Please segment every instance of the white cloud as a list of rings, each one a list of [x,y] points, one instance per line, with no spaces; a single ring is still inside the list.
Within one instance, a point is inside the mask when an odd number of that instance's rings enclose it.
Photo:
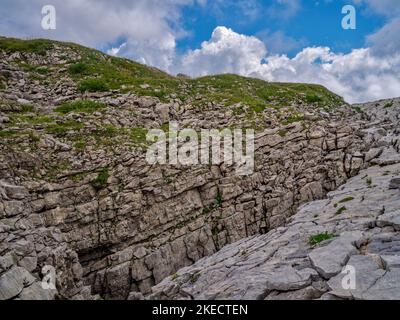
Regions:
[[[223,27],[218,27],[214,31],[210,40],[202,44],[201,48],[187,53],[182,59],[181,68],[184,72],[193,76],[222,73],[238,73],[242,75],[257,77],[270,81],[318,83],[341,95],[349,102],[361,102],[397,96],[400,92],[400,80],[398,76],[400,72],[400,52],[385,56],[375,56],[370,48],[358,49],[348,54],[335,54],[326,47],[319,47],[305,48],[293,58],[289,58],[285,55],[267,55],[267,49],[261,40],[254,37],[239,34],[230,29]]]
[[[48,0],[33,0],[29,1],[9,0],[1,0],[1,5],[5,10],[0,10],[0,28],[2,35],[20,37],[43,37],[71,41],[97,48],[109,46],[117,47],[125,41],[127,45],[120,49],[119,53],[139,61],[145,61],[150,64],[168,70],[171,66],[175,54],[176,40],[186,32],[179,27],[181,10],[182,6],[194,4],[196,0],[114,0],[111,6],[109,1],[103,0],[52,0],[51,4],[55,6],[57,14],[57,30],[51,31],[45,31],[41,29],[41,12],[42,6],[48,4]]]

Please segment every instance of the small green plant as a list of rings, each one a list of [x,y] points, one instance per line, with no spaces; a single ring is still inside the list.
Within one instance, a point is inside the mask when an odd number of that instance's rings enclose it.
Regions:
[[[177,273],[176,273],[171,276],[171,280],[174,281],[178,279],[179,278],[179,274]]]
[[[12,131],[2,130],[0,130],[0,138],[6,138],[11,137],[15,135],[16,135],[16,133]]]
[[[92,113],[101,109],[105,108],[106,106],[105,104],[97,102],[90,100],[75,100],[77,101],[67,102],[64,103],[60,106],[55,108],[55,111],[59,113],[66,114],[73,112],[79,112]]]
[[[323,101],[323,100],[319,95],[313,94],[308,94],[307,96],[306,94],[305,101],[308,103],[318,103]]]
[[[352,109],[358,113],[362,113],[363,112],[361,107],[359,106],[353,106]]]
[[[383,108],[386,109],[391,108],[392,107],[394,103],[393,102],[389,102],[385,104]]]
[[[207,214],[211,212],[212,210],[208,207],[204,207],[202,211],[203,214]]]
[[[189,280],[191,284],[193,284],[197,282],[197,281],[200,277],[200,272],[196,272],[196,273],[190,275],[190,279]]]
[[[339,215],[346,211],[348,209],[345,207],[341,207],[340,210],[339,208],[335,214],[338,215]]]
[[[81,141],[77,141],[74,145],[74,148],[79,151],[83,151],[86,147],[86,142],[82,140]]]
[[[35,107],[32,105],[26,104],[28,105],[22,105],[20,108],[20,112],[23,113],[30,113],[35,111]]]
[[[344,198],[337,203],[340,204],[341,204],[352,201],[353,199],[354,201],[354,197],[350,196],[345,198]]]
[[[107,91],[108,89],[107,85],[104,80],[100,79],[93,78],[91,79],[82,80],[78,85],[78,90],[82,92],[88,91],[89,92],[96,92]]]
[[[372,186],[372,178],[368,177],[366,181],[368,187],[371,188]]]
[[[80,74],[84,73],[87,69],[87,65],[86,64],[82,62],[80,62],[70,65],[68,69],[69,73],[73,75]]]
[[[286,137],[286,136],[288,132],[288,130],[284,129],[282,129],[278,131],[278,135],[282,137],[282,138]]]
[[[146,141],[146,137],[149,129],[137,127],[139,128],[132,128],[130,131],[131,140],[132,140],[134,144],[144,144]]]
[[[334,236],[334,235],[327,232],[326,232],[315,235],[311,236],[310,236],[309,240],[309,244],[312,246],[314,246],[324,241],[332,239]]]
[[[105,168],[101,170],[96,178],[92,181],[92,185],[96,190],[100,190],[104,188],[107,184],[107,181],[109,177],[109,172],[108,168]]]
[[[283,126],[284,125],[287,125],[302,121],[304,120],[304,116],[300,114],[293,114],[295,115],[291,115],[282,121]]]
[[[48,68],[44,67],[37,67],[35,71],[40,74],[45,75],[50,73],[50,70]]]
[[[82,123],[75,121],[71,120],[63,123],[58,123],[50,124],[46,129],[47,132],[51,134],[60,135],[65,135],[67,132],[72,131],[78,131],[82,129],[84,127]]]
[[[40,137],[36,134],[33,132],[29,132],[28,135],[31,142],[35,143],[40,141]]]
[[[222,205],[222,196],[218,190],[215,200],[215,206],[216,208],[220,208]]]

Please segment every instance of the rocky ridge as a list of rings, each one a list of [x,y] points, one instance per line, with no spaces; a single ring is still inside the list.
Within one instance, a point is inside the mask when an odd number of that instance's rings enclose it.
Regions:
[[[158,98],[168,76],[157,71],[134,65],[132,83],[115,88],[80,89],[82,83],[93,82],[93,74],[82,73],[78,79],[74,69],[89,68],[91,61],[109,61],[111,57],[60,44],[40,52],[29,52],[0,47],[0,74],[3,87],[0,91],[0,258],[0,299],[86,299],[97,298],[114,299],[139,298],[153,293],[153,297],[180,297],[181,292],[171,294],[167,288],[183,286],[180,268],[193,265],[186,273],[191,274],[200,258],[217,259],[222,254],[231,255],[229,243],[261,242],[285,225],[301,204],[322,198],[370,165],[397,165],[399,143],[397,137],[399,100],[385,101],[363,106],[349,106],[314,88],[320,96],[293,96],[292,87],[268,88],[269,84],[261,84],[274,93],[269,103],[288,104],[253,110],[259,102],[211,102],[226,90],[210,87],[204,92],[203,84],[184,79],[177,90],[191,97],[185,100],[173,93]],[[234,168],[224,165],[187,167],[183,166],[149,166],[145,160],[145,131],[162,126],[173,120],[196,129],[249,126],[258,128],[256,138],[255,173],[245,177],[236,177]],[[42,268],[49,265],[56,269],[56,290],[42,290]],[[233,83],[244,85],[251,91],[252,80],[234,79]],[[281,90],[291,92],[290,99],[282,102]],[[127,62],[110,60],[121,69]],[[106,66],[96,66],[98,74]],[[295,278],[298,271],[289,270]],[[265,235],[245,240],[260,233]],[[206,294],[203,287],[198,294]],[[331,102],[337,106],[328,108]],[[263,296],[269,289],[263,288]],[[144,92],[154,96],[143,96]]]

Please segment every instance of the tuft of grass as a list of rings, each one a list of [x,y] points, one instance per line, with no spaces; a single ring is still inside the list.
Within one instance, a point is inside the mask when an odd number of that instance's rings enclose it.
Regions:
[[[49,74],[50,73],[50,69],[49,69],[45,67],[37,67],[35,71],[40,74],[45,75]]]
[[[337,210],[335,214],[338,215],[339,215],[346,211],[348,209],[345,207],[341,207],[341,208]]]
[[[98,92],[107,91],[108,87],[106,83],[103,79],[93,78],[89,78],[91,79],[82,80],[78,85],[78,90],[82,92]]]
[[[55,107],[55,111],[59,113],[66,114],[73,112],[79,112],[92,113],[106,107],[105,104],[96,102],[91,100],[78,100],[64,103],[60,106],[56,108]]]
[[[23,113],[31,113],[35,111],[35,107],[32,105],[22,105],[20,109],[20,112]]]
[[[40,125],[44,124],[51,123],[53,122],[52,118],[49,117],[44,115],[39,115],[35,114],[33,115],[20,115],[15,118],[19,120],[19,121],[31,124],[32,125]]]
[[[171,280],[174,281],[178,279],[179,278],[179,274],[177,273],[176,273],[171,276]]]
[[[319,95],[315,94],[307,94],[305,98],[305,100],[306,102],[311,104],[312,103],[318,103],[323,102],[322,96],[321,98]]]
[[[395,104],[393,102],[389,102],[385,104],[383,108],[386,109],[390,108]]]
[[[64,135],[70,131],[77,131],[81,130],[84,126],[82,123],[75,121],[71,120],[63,123],[54,123],[47,126],[46,131],[51,134],[63,136]]]
[[[87,66],[86,63],[82,62],[80,62],[70,65],[68,69],[69,73],[73,75],[82,74],[87,70]]]
[[[218,192],[215,199],[215,206],[216,208],[220,208],[222,205],[222,196],[219,191]]]
[[[344,198],[338,202],[340,204],[348,202],[354,200],[354,197],[350,196],[345,198]]]
[[[8,138],[16,135],[16,132],[4,130],[0,130],[0,138]]]
[[[299,122],[304,120],[304,116],[299,114],[298,115],[294,114],[296,115],[290,115],[289,117],[282,121],[283,126],[284,125],[288,125],[294,123]]]
[[[334,235],[327,232],[326,232],[315,235],[311,236],[310,235],[309,241],[309,245],[314,246],[322,242],[333,238],[334,236]]]
[[[74,147],[76,150],[81,151],[85,150],[86,146],[87,145],[85,141],[81,140],[79,141],[78,141],[74,143]]]
[[[109,172],[108,168],[105,168],[101,170],[101,171],[96,178],[96,179],[93,180],[91,184],[96,190],[100,190],[106,187],[108,178],[109,178]]]
[[[146,138],[148,131],[148,129],[144,128],[132,128],[130,131],[131,140],[132,140],[134,144],[142,144],[146,143]]]
[[[201,274],[199,273],[201,272],[197,272],[195,273],[190,275],[190,279],[189,280],[191,284],[192,284],[196,283],[198,279],[199,279]]]
[[[288,130],[284,129],[282,129],[278,131],[278,135],[282,137],[282,138],[286,137],[286,136],[288,132]]]

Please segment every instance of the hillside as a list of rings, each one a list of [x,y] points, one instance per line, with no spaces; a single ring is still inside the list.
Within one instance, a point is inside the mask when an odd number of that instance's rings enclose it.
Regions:
[[[274,83],[232,75],[218,75],[194,79],[171,76],[159,70],[73,44],[42,40],[0,39],[0,299],[133,299],[151,297],[152,293],[164,297],[166,288],[181,274],[180,268],[193,266],[201,259],[223,251],[226,246],[249,237],[272,234],[288,223],[300,206],[311,201],[321,199],[370,166],[395,164],[399,162],[398,121],[399,99],[349,106],[339,97],[318,85]],[[192,166],[148,164],[145,157],[148,144],[145,137],[149,129],[161,129],[166,132],[171,121],[177,122],[180,128],[193,128],[197,133],[202,129],[251,128],[256,131],[255,141],[254,172],[244,176],[237,175],[236,168],[223,161]],[[57,290],[44,290],[41,286],[43,267],[55,268]],[[311,229],[304,234],[312,237]],[[392,170],[393,179],[398,172]]]

